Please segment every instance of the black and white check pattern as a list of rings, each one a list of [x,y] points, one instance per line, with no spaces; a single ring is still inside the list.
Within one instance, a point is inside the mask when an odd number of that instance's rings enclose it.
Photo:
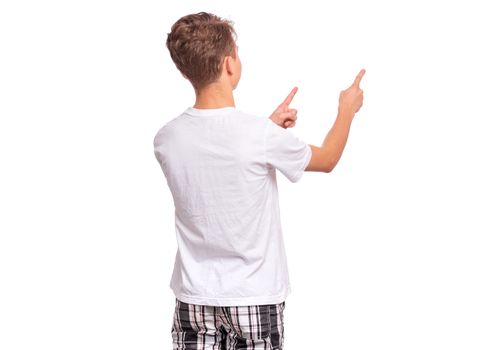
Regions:
[[[241,306],[216,306],[191,304],[175,299],[176,303],[171,332],[173,341],[173,350],[228,350],[243,349],[282,350],[284,337],[284,315],[285,301],[278,304]]]

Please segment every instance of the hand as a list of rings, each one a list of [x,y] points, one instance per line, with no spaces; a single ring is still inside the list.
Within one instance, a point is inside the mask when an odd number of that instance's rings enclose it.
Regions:
[[[339,110],[343,110],[353,114],[357,113],[361,107],[363,103],[363,91],[359,85],[363,76],[365,73],[365,69],[362,69],[357,76],[355,80],[351,86],[345,90],[341,91],[339,99]]]
[[[290,109],[289,106],[298,89],[297,87],[294,87],[290,93],[286,98],[276,109],[269,118],[275,123],[283,128],[287,128],[294,127],[297,116],[297,109]]]

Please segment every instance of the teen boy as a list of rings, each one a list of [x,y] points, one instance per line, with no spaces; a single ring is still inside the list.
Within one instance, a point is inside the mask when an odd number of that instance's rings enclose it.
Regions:
[[[320,147],[306,144],[286,129],[295,125],[297,111],[288,107],[297,89],[294,88],[284,102],[267,118],[247,114],[236,108],[233,93],[241,77],[241,63],[232,22],[209,13],[202,12],[182,17],[172,27],[166,43],[176,67],[192,85],[196,94],[195,104],[160,128],[154,139],[154,153],[163,171],[172,194],[175,208],[175,226],[178,248],[170,286],[175,294],[175,310],[171,329],[174,349],[282,349],[284,337],[283,313],[286,298],[291,291],[281,226],[276,175],[276,168],[292,182],[298,182],[304,171],[331,172],[339,160],[345,146],[353,117],[363,104],[363,92],[358,85],[366,70],[362,69],[352,85],[340,94],[337,119]]]

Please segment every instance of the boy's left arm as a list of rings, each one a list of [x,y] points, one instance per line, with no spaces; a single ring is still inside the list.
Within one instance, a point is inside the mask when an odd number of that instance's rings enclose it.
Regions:
[[[284,101],[276,108],[269,118],[275,123],[283,128],[287,128],[294,127],[297,116],[297,109],[290,109],[289,106],[298,89],[297,87],[294,87]]]

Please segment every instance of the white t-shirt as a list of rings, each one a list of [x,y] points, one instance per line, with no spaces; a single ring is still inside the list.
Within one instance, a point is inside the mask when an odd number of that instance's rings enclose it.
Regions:
[[[189,107],[179,116],[171,120],[159,130],[154,138],[154,153],[163,171],[174,200],[175,212],[175,229],[178,247],[170,286],[177,299],[188,303],[219,306],[233,306],[275,304],[284,301],[291,290],[285,248],[282,236],[276,174],[276,168],[292,182],[298,182],[311,158],[310,146],[266,117],[250,115],[231,107],[212,109],[198,109]]]

